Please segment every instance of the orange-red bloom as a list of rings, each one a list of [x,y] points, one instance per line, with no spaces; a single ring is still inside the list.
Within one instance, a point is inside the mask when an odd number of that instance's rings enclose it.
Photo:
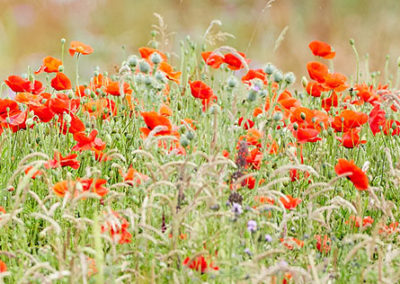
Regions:
[[[193,270],[201,272],[202,274],[208,271],[206,270],[209,268],[210,268],[214,270],[219,270],[219,267],[214,265],[213,262],[210,262],[210,264],[208,264],[204,256],[201,255],[191,261],[189,257],[185,258],[185,259],[182,264],[188,267]]]
[[[319,235],[316,235],[315,238],[317,242],[316,245],[317,250],[321,252],[322,253],[327,254],[331,249],[331,239],[327,236],[329,235],[324,235],[323,238]]]
[[[368,189],[369,183],[367,175],[359,168],[355,165],[353,160],[349,161],[345,159],[340,159],[339,158],[338,163],[335,167],[335,172],[339,175],[349,173],[350,175],[346,177],[352,182],[357,189],[361,191],[366,190]]]
[[[344,135],[340,138],[341,137],[337,137],[337,140],[341,142],[343,146],[347,148],[351,148],[358,147],[358,145],[363,144],[364,144],[368,141],[364,140],[360,140],[359,134],[360,130],[358,129],[351,129],[346,132],[342,134]]]
[[[290,195],[286,195],[286,199],[285,197],[280,197],[280,201],[286,209],[290,210],[294,209],[300,204],[302,200],[298,198],[294,198]]]
[[[85,55],[91,54],[93,52],[93,48],[90,46],[78,41],[72,41],[70,44],[69,53],[72,57],[76,53],[80,54]]]
[[[210,51],[207,52],[202,52],[201,55],[206,64],[213,68],[218,69],[222,63],[224,63],[224,57],[218,54]]]
[[[307,68],[310,78],[320,83],[324,83],[325,82],[325,78],[328,74],[328,67],[325,65],[321,63],[317,62],[310,62],[308,63],[307,64]]]
[[[48,56],[43,59],[43,64],[39,69],[38,71],[34,72],[36,75],[41,73],[42,72],[51,73],[55,72],[59,72],[59,66],[63,65],[62,64],[61,60],[58,59],[51,56]]]
[[[2,273],[7,272],[7,268],[6,264],[2,261],[0,259],[0,273]]]
[[[66,167],[70,167],[73,169],[78,169],[80,165],[80,161],[76,160],[77,154],[70,154],[64,157],[62,156],[60,152],[56,151],[55,151],[53,160],[50,160],[43,165],[48,169],[51,168]]]
[[[131,233],[128,232],[129,222],[124,218],[120,216],[117,212],[113,211],[111,213],[106,220],[105,224],[101,226],[101,232],[104,233],[108,231],[111,236],[112,240],[120,244],[129,243],[132,241],[132,237]]]
[[[317,56],[319,56],[326,59],[331,59],[335,57],[336,53],[337,52],[332,51],[332,49],[330,45],[324,42],[316,40],[317,41],[314,41],[310,42],[309,47],[314,55]]]
[[[93,148],[95,148],[99,150],[103,150],[105,148],[105,144],[100,138],[96,138],[98,132],[95,128],[89,135],[90,136],[86,136],[84,132],[78,132],[74,134],[74,140],[78,142],[77,143],[72,149],[74,151],[81,151],[90,150]]]
[[[57,73],[56,77],[51,80],[51,85],[54,89],[58,91],[71,89],[72,87],[70,79],[64,74],[60,72],[58,73]]]
[[[292,237],[291,238],[287,238],[285,239],[281,238],[280,240],[282,244],[290,250],[294,249],[295,248],[299,249],[303,247],[304,246],[304,242],[296,238]]]

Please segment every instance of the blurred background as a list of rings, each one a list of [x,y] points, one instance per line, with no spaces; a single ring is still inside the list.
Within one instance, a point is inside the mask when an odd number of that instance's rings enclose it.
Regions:
[[[91,45],[95,49],[95,53],[81,59],[81,71],[88,77],[97,65],[102,70],[111,71],[129,55],[137,52],[138,47],[146,45],[151,39],[152,25],[158,22],[154,12],[162,15],[169,32],[176,32],[170,38],[166,51],[176,51],[179,55],[179,41],[188,35],[194,40],[200,41],[211,21],[217,19],[222,22],[221,31],[230,33],[236,37],[219,44],[232,46],[246,53],[253,61],[254,66],[261,66],[268,62],[272,62],[284,71],[294,71],[298,78],[306,74],[305,63],[313,58],[307,44],[312,40],[317,39],[330,43],[338,53],[334,60],[335,70],[349,75],[355,72],[355,58],[348,40],[354,38],[361,57],[369,53],[371,70],[383,70],[387,53],[391,56],[390,70],[395,71],[397,58],[400,54],[400,27],[399,20],[400,0],[278,0],[274,1],[256,0],[36,0],[0,0],[0,80],[3,81],[8,75],[25,73],[29,65],[34,71],[39,67],[44,56],[50,55],[60,58],[61,50],[60,38],[67,38],[67,46],[71,40],[78,40]],[[67,72],[74,72],[74,61],[66,54],[65,65]],[[277,49],[275,43],[287,26],[287,30]]]

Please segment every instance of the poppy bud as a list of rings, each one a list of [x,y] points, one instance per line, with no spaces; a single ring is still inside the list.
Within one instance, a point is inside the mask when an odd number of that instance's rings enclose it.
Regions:
[[[136,82],[136,83],[140,84],[143,83],[144,79],[144,75],[140,73],[138,74],[137,74],[135,78]]]
[[[192,140],[194,139],[194,132],[192,131],[188,131],[186,134],[187,139]]]
[[[140,61],[139,64],[139,68],[140,72],[145,73],[147,74],[150,70],[150,65],[145,61]]]
[[[130,56],[128,59],[128,65],[132,68],[136,67],[138,63],[138,59],[137,56]]]
[[[66,40],[65,38],[61,38],[60,42],[61,40],[61,44],[65,44]]]
[[[253,89],[251,90],[250,90],[247,100],[251,102],[256,100],[257,96],[257,91]]]
[[[293,124],[293,129],[296,130],[298,129],[298,124],[296,123]]]
[[[306,116],[304,112],[301,112],[300,116],[302,120],[305,120],[306,118]]]
[[[352,44],[352,47],[355,43],[354,39],[350,39],[349,42],[351,46]]]
[[[282,118],[283,117],[281,112],[277,112],[273,115],[273,119],[276,121],[280,121]]]
[[[158,54],[160,53],[154,52],[153,52],[150,57],[151,62],[156,65],[159,65],[157,64],[161,63],[162,59],[160,55]]]
[[[25,123],[26,123],[26,126],[29,127],[34,124],[34,122],[32,118],[28,118]]]
[[[152,85],[152,81],[153,82],[151,77],[150,76],[146,76],[144,82],[144,83],[148,86]]]
[[[278,70],[274,72],[273,75],[273,79],[276,83],[280,83],[283,79],[283,75],[281,71]]]
[[[265,98],[267,96],[268,92],[267,90],[261,90],[259,93],[259,95],[263,98]]]
[[[286,73],[284,77],[285,82],[289,85],[293,84],[295,82],[296,78],[293,72],[288,72],[290,73]]]
[[[155,75],[156,80],[157,80],[163,83],[165,82],[165,75],[161,72],[157,71],[157,73]]]
[[[186,137],[187,136],[183,136],[180,138],[180,142],[181,146],[186,147],[188,146],[190,142],[189,141]]]
[[[236,87],[237,83],[237,79],[235,77],[231,76],[230,78],[229,76],[228,82],[228,86],[229,88],[233,88]]]
[[[72,119],[70,115],[64,112],[63,114],[63,118],[65,122],[70,123]]]
[[[152,30],[151,33],[151,37],[155,38],[157,35],[157,31],[156,30]]]
[[[301,82],[301,83],[304,89],[305,87],[306,89],[307,84],[308,86],[308,81],[306,77],[304,76],[303,75]]]
[[[270,75],[274,73],[276,69],[276,68],[273,64],[269,63],[268,63],[265,68],[264,70],[266,74]]]
[[[64,72],[64,66],[62,65],[61,64],[58,68],[58,72]]]

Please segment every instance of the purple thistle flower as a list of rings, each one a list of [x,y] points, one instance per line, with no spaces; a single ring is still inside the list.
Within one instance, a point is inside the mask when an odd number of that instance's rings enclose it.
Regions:
[[[254,233],[257,229],[257,225],[256,221],[252,220],[250,220],[249,222],[248,220],[247,226],[247,230],[252,233],[253,231]]]

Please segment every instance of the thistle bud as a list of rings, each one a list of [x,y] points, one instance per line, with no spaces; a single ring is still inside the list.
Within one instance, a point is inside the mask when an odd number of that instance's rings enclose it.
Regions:
[[[280,83],[283,79],[283,75],[281,71],[278,70],[274,72],[273,75],[273,79],[276,83]]]
[[[296,79],[296,78],[293,72],[288,72],[290,73],[286,73],[284,76],[284,79],[287,84],[290,85],[294,83]]]
[[[160,62],[161,64],[162,59],[158,52],[153,52],[150,57],[150,59],[153,64],[158,65]]]
[[[269,63],[268,63],[264,69],[264,72],[269,75],[273,74],[275,72],[276,68],[273,64]]]
[[[235,88],[237,84],[237,79],[235,77],[231,76],[230,78],[229,76],[227,83],[228,83],[228,87],[231,88]]]
[[[150,65],[145,61],[143,60],[139,62],[139,68],[140,72],[145,73],[147,74],[150,70]]]
[[[137,56],[130,56],[128,59],[128,65],[132,68],[136,67],[138,63],[138,59]]]
[[[188,146],[190,142],[189,141],[184,134],[180,139],[180,142],[181,146],[186,147]]]

